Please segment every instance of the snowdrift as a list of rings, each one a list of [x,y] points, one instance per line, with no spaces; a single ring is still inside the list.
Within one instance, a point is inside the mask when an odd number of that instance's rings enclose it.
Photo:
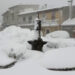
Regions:
[[[70,48],[65,48],[57,49],[45,52],[45,53],[41,60],[40,61],[41,65],[44,67],[49,69],[50,68],[60,68],[58,69],[66,68],[70,68],[75,67],[75,58],[74,60],[75,54],[75,47],[68,47]]]
[[[61,75],[61,74],[62,73],[62,75],[71,75],[75,75],[75,71],[71,72],[73,71],[65,72],[58,72],[49,70],[47,69],[53,69],[70,68],[75,67],[75,59],[74,61],[75,53],[74,55],[75,51],[75,41],[74,39],[69,37],[68,34],[65,34],[65,37],[61,38],[61,36],[59,39],[58,35],[55,39],[55,37],[48,36],[50,37],[42,37],[44,41],[45,41],[49,42],[44,46],[43,51],[44,51],[43,53],[38,51],[31,50],[31,46],[26,42],[29,40],[31,40],[36,39],[35,32],[28,29],[23,29],[19,27],[13,26],[11,26],[9,27],[4,30],[0,32],[0,67],[1,65],[3,66],[11,63],[17,61],[17,62],[13,67],[6,69],[1,69],[0,72],[1,75],[26,75],[24,74],[31,75],[51,75],[49,74],[54,75]],[[68,47],[70,48],[67,48]]]
[[[61,48],[71,47],[75,47],[75,39],[71,38],[67,39],[63,39],[55,38],[56,39],[52,38],[48,38],[50,39],[45,38],[43,39],[48,42],[46,43],[48,44],[44,45],[43,50],[45,52],[49,50],[51,50]]]
[[[49,37],[54,38],[70,38],[70,34],[66,31],[56,31],[52,32],[46,35],[46,38],[51,38]]]

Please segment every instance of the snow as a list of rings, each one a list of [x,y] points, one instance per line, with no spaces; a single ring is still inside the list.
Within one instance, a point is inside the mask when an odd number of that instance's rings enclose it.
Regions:
[[[62,25],[62,26],[66,26],[69,25],[67,26],[72,25],[70,26],[74,25],[75,25],[75,18],[71,19],[69,19],[63,22]]]
[[[0,66],[3,66],[11,63],[15,61],[17,61],[17,62],[13,67],[6,69],[0,69],[0,74],[3,75],[26,75],[24,74],[29,75],[51,75],[49,74],[54,75],[75,75],[75,71],[70,71],[66,72],[66,71],[64,72],[48,70],[47,68],[66,68],[75,67],[75,59],[74,61],[75,53],[75,40],[74,38],[70,38],[68,33],[67,32],[63,32],[59,31],[59,33],[57,32],[55,33],[58,34],[60,33],[63,34],[61,35],[56,37],[52,37],[47,35],[46,37],[42,37],[43,40],[48,42],[44,47],[43,51],[45,52],[34,51],[36,50],[31,50],[31,46],[26,42],[30,40],[36,39],[35,31],[32,31],[28,29],[23,29],[19,27],[13,26],[11,26],[7,28],[0,32]],[[62,39],[62,36],[63,35],[64,36]]]
[[[3,65],[10,64],[12,62],[17,61],[12,58],[8,57],[8,56],[5,52],[1,51],[0,52],[0,66],[5,66]]]
[[[41,65],[42,65],[47,68],[64,68],[75,67],[75,60],[73,59],[75,56],[75,47],[70,47],[68,48],[64,48],[56,49],[49,51],[46,52],[41,60]]]
[[[53,0],[53,2],[50,2],[47,0],[48,2],[47,3],[47,7],[44,6],[44,4],[40,5],[38,9],[39,10],[27,9],[28,10],[24,9],[26,10],[20,12],[19,15],[28,14],[33,13],[37,13],[37,11],[40,12],[38,11],[43,11],[52,9],[61,8],[67,6],[68,6],[68,2],[63,0],[62,1],[58,0],[57,4],[56,2],[55,4]]]
[[[71,47],[75,47],[75,39],[71,38],[66,39],[58,38],[44,38],[44,40],[48,42],[46,43],[48,44],[44,45],[43,50],[45,52],[49,50],[57,49],[62,48]]]
[[[0,71],[0,74],[3,75],[26,75],[24,74],[29,75],[50,75],[49,71],[48,71],[40,66],[36,63],[35,63],[32,61],[28,61],[30,60],[26,61],[23,61],[18,63],[13,67],[9,69],[3,70]]]
[[[33,60],[40,59],[43,55],[44,53],[38,51],[32,50],[26,50],[24,55],[25,59],[29,59]]]
[[[37,63],[36,61],[32,60],[32,59],[24,60],[24,61],[19,62],[12,67],[8,69],[1,69],[0,72],[1,75],[25,75],[26,74],[26,75],[50,75],[51,74],[51,75],[75,75],[75,71],[62,72],[64,71],[60,72],[60,71],[51,71],[51,70],[48,70],[46,69]],[[49,52],[52,55],[53,53],[52,54]],[[58,59],[56,60],[57,61]],[[59,52],[60,53],[60,52]],[[47,53],[46,53],[47,54]],[[47,55],[46,55],[47,56]],[[48,58],[49,58],[49,57]],[[50,57],[51,58],[51,57]]]
[[[4,30],[0,32],[0,51],[4,51],[9,57],[11,55],[12,58],[14,54],[15,57],[16,55],[16,59],[21,59],[17,57],[21,56],[21,58],[23,58],[22,54],[23,55],[25,51],[25,50],[30,49],[31,49],[31,46],[26,42],[28,41],[34,38],[32,37],[33,35],[33,31],[32,31],[28,29],[23,29],[19,27],[13,26],[11,26],[9,27]],[[31,35],[31,33],[32,33],[32,34]]]
[[[45,52],[49,50],[60,48],[70,47],[74,47],[75,45],[75,39],[71,38],[70,37],[69,33],[66,31],[55,31],[53,32],[52,32],[46,35],[46,36],[42,38],[44,41],[47,41],[47,44],[44,45],[43,50]]]
[[[27,10],[24,11],[19,13],[19,15],[28,14],[32,13],[36,13],[38,11],[34,10],[28,10],[26,11]]]
[[[19,27],[13,26],[11,26],[7,28],[0,32],[0,51],[4,51],[7,56],[12,58],[16,57],[16,60],[21,60],[19,59],[25,58],[31,56],[32,58],[34,55],[32,54],[35,54],[37,56],[35,58],[39,56],[39,54],[37,53],[41,53],[40,55],[41,55],[43,54],[40,52],[34,52],[30,51],[31,47],[30,43],[29,45],[27,41],[37,39],[37,35],[36,37],[37,33],[34,29],[34,31],[32,31],[28,29],[23,29]],[[31,55],[32,55],[33,55],[32,57]]]
[[[70,36],[68,32],[66,31],[58,30],[60,31],[55,31],[50,33],[46,35],[46,38],[51,38],[49,37],[54,38],[69,38]]]

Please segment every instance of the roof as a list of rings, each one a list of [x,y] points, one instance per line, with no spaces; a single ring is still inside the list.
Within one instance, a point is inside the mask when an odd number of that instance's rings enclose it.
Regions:
[[[47,7],[52,8],[59,7],[68,6],[69,5],[68,1],[70,0],[49,0],[51,1],[47,0],[46,1],[45,3],[47,3]],[[75,0],[73,0],[73,5],[75,5]]]
[[[54,9],[50,8],[52,9],[48,8],[42,9],[34,10],[28,11],[30,10],[26,11],[23,11],[19,13],[19,15],[28,14],[40,12],[52,10],[59,9],[63,8],[64,7],[61,7],[57,8],[52,8]]]
[[[32,13],[36,13],[37,11],[38,10],[29,9],[31,10],[26,10],[19,13],[18,15],[28,14]]]
[[[62,26],[73,25],[75,25],[75,18],[71,19],[68,19],[62,23]]]
[[[33,7],[37,6],[37,8],[39,8],[39,4],[18,4],[20,5],[15,5],[9,8],[7,8],[9,9],[2,14],[3,15],[9,12],[11,8],[12,9],[15,8],[19,6],[21,7],[26,6],[24,7],[29,6],[31,7],[32,5]]]
[[[19,15],[28,14],[40,12],[46,11],[53,10],[61,9],[68,6],[69,5],[66,4],[62,5],[56,5],[52,6],[54,5],[50,6],[52,5],[45,7],[47,8],[41,8],[41,6],[38,10],[28,11],[24,11],[19,13]],[[74,4],[73,6],[75,6]]]
[[[19,5],[15,5],[9,8],[10,9],[20,6],[40,6],[37,4],[17,4]]]

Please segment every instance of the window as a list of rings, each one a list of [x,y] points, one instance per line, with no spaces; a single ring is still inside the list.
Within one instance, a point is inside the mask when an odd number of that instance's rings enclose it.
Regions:
[[[42,16],[42,23],[45,23],[46,21],[46,13],[43,13]]]
[[[46,34],[50,33],[49,29],[47,29],[46,32]]]
[[[30,16],[29,19],[29,23],[32,23],[32,16]]]
[[[43,15],[42,13],[42,17],[45,18],[46,17],[45,12]]]
[[[26,22],[26,18],[24,16],[23,18],[23,22]]]
[[[45,20],[46,18],[46,14],[44,12],[42,15],[42,19]]]
[[[8,15],[6,18],[8,22]]]
[[[56,12],[54,10],[51,15],[52,20],[56,19],[55,18],[55,16]]]
[[[14,13],[10,14],[12,15],[12,20],[14,20]]]

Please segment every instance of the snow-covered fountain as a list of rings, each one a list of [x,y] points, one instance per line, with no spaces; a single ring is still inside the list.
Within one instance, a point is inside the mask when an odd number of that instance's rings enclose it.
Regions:
[[[47,42],[42,40],[41,35],[41,20],[37,18],[36,17],[34,28],[34,36],[35,36],[37,37],[33,40],[28,41],[28,43],[32,45],[32,50],[35,50],[42,51],[42,49],[43,45],[47,43]]]

